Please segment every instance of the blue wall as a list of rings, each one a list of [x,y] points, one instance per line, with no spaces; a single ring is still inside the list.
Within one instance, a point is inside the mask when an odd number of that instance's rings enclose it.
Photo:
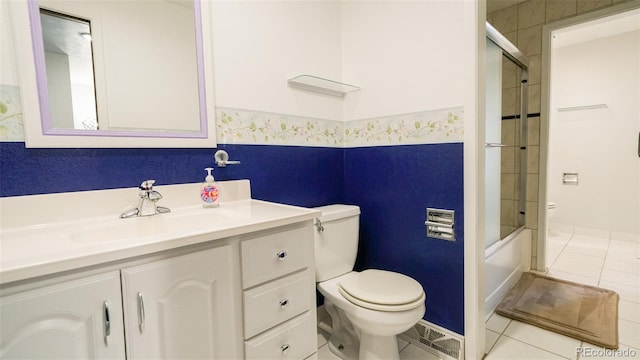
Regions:
[[[341,149],[337,148],[262,145],[219,145],[228,151],[232,160],[240,160],[243,164],[214,169],[216,180],[251,179],[252,198],[310,207],[342,202],[359,205],[362,211],[360,246],[356,269],[373,267],[397,271],[413,277],[422,284],[427,294],[427,308],[425,319],[461,334],[464,330],[463,263],[463,180],[462,143],[374,147]],[[213,166],[214,149],[26,149],[24,143],[0,142],[0,197],[138,186],[143,179],[155,179],[158,185],[199,182],[205,178],[204,167]],[[424,224],[426,207],[453,209],[456,213],[457,242],[451,242],[427,238]]]
[[[427,295],[425,320],[464,335],[464,288],[463,177],[463,143],[444,144],[356,148],[345,149],[345,199],[347,203],[360,205],[361,209],[360,245],[356,269],[374,267],[404,273],[420,281]],[[455,210],[456,232],[456,242],[427,238],[424,224],[427,207],[431,207]]]
[[[202,182],[206,173],[203,168],[214,166],[214,149],[41,149],[25,148],[25,143],[13,142],[0,142],[0,197],[130,187],[137,187],[144,179],[155,179],[157,185]],[[217,168],[213,172],[216,180],[251,179],[252,198],[310,207],[341,202],[344,198],[344,150],[336,148],[249,145],[220,145],[219,149],[226,149],[233,160],[241,160],[243,164]]]

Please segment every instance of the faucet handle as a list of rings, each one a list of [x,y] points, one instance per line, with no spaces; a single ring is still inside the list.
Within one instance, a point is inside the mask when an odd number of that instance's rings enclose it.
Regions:
[[[162,195],[157,191],[153,190],[149,191],[148,192],[148,199],[154,202],[156,202],[162,199]]]
[[[149,191],[153,189],[153,185],[155,182],[155,180],[147,180],[142,182],[139,188],[140,190],[144,190]]]

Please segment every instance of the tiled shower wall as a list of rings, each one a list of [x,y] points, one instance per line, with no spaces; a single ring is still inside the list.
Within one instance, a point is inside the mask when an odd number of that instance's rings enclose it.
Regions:
[[[528,114],[539,114],[541,110],[541,69],[542,47],[542,29],[543,25],[621,3],[630,0],[530,0],[487,14],[487,21],[491,24],[521,50],[529,61]],[[528,117],[527,164],[526,214],[525,219],[526,227],[533,230],[532,243],[532,264],[537,264],[537,259],[535,249],[537,249],[538,229],[539,177],[540,171],[539,166],[540,152],[547,149],[540,149],[540,117]],[[519,107],[519,89],[516,89],[515,104],[510,103],[506,106]]]

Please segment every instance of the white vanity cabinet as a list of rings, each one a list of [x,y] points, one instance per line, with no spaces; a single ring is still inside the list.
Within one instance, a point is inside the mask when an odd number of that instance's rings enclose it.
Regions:
[[[226,245],[166,258],[57,284],[36,288],[0,298],[0,359],[30,358],[71,359],[235,359],[243,356],[236,325],[241,306],[235,305],[237,291],[233,281],[238,270],[234,266],[233,245]]]
[[[0,261],[0,360],[22,358],[43,359],[307,359],[317,352],[313,223],[318,211],[251,199],[247,180],[220,185],[229,198],[217,209],[203,209],[201,204],[176,207],[168,214],[123,220],[110,216],[121,212],[121,201],[111,199],[126,198],[132,193],[120,189],[86,193],[54,194],[36,197],[0,198],[1,214],[2,231]],[[188,199],[201,184],[181,184],[166,188],[169,199]],[[33,215],[34,209],[53,209],[62,201],[75,205],[62,219],[47,217],[51,210]],[[108,214],[84,214],[85,209],[95,209],[95,203],[111,204]]]
[[[241,256],[242,262],[245,359],[304,359],[317,351],[315,300],[315,278],[312,224],[308,222],[295,226],[262,233],[258,236],[241,241]]]
[[[229,359],[238,358],[236,347],[237,341],[233,325],[236,321],[235,317],[240,309],[234,305],[234,286],[231,275],[234,271],[232,260],[232,245],[218,247],[124,269],[121,271],[126,327],[127,359]]]
[[[60,359],[123,359],[125,355],[124,335],[121,302],[120,275],[118,271],[110,272],[29,290],[6,296],[0,298],[0,359],[35,359],[39,358]]]

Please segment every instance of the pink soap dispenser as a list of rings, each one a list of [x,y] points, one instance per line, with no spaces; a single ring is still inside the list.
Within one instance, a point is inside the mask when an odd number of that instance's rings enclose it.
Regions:
[[[220,206],[216,202],[219,197],[219,191],[214,183],[214,178],[211,173],[214,168],[204,168],[208,173],[205,179],[205,181],[202,185],[200,194],[203,201],[203,208],[216,208]]]

